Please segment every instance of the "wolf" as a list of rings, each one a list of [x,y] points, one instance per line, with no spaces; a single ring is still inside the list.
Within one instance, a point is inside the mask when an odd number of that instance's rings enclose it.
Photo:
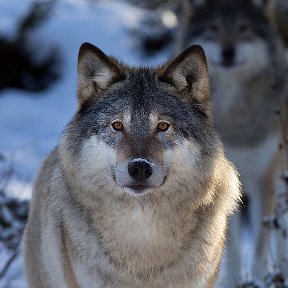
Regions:
[[[51,287],[72,288],[115,287],[147,288],[152,287],[185,287],[204,288],[213,287],[222,255],[228,217],[234,210],[241,195],[237,173],[225,156],[221,142],[213,126],[210,108],[208,71],[205,55],[201,47],[193,45],[173,60],[154,68],[135,68],[120,63],[91,44],[85,42],[80,48],[78,60],[78,90],[79,106],[76,114],[65,129],[59,144],[44,162],[34,186],[29,217],[24,239],[25,270],[30,288]]]
[[[186,3],[180,36],[178,40],[178,46],[184,48],[193,43],[201,45],[206,53],[211,81],[211,95],[215,126],[223,141],[226,152],[239,171],[247,204],[245,209],[249,228],[252,232],[252,243],[255,262],[245,268],[252,271],[254,276],[261,279],[266,273],[269,260],[267,256],[267,242],[268,234],[261,225],[263,216],[272,214],[274,202],[273,197],[273,178],[275,174],[275,159],[279,159],[280,123],[275,111],[279,109],[288,111],[287,99],[288,91],[287,81],[288,69],[286,52],[271,17],[271,5],[263,1],[241,0],[230,1],[226,0],[193,0]],[[243,223],[238,212],[231,222],[231,239],[228,251],[228,266],[234,276],[233,284],[229,283],[228,287],[234,287],[239,278],[234,275],[240,275],[241,257],[243,253],[240,243],[241,227]],[[276,265],[283,265],[280,259]]]

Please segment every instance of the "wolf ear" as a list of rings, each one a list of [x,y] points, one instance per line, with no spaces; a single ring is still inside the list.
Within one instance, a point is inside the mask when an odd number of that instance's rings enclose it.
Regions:
[[[251,0],[252,4],[253,4],[258,7],[266,9],[265,8],[272,2],[269,0]]]
[[[105,54],[100,49],[89,43],[83,43],[80,48],[78,58],[78,97],[81,105],[88,99],[93,96],[99,97],[100,94],[112,84],[124,78],[125,78],[124,72],[119,63],[114,59],[109,57]]]
[[[192,0],[194,1],[190,1],[192,6],[196,7],[204,5],[207,1],[205,0]]]
[[[209,99],[210,93],[208,71],[206,59],[205,54],[202,48],[198,45],[194,45],[184,51],[171,62],[167,64],[164,68],[160,73],[159,80],[165,82],[169,83],[176,87],[178,91],[182,94],[184,99],[190,103],[194,100],[201,104],[202,104],[203,108],[209,110]]]

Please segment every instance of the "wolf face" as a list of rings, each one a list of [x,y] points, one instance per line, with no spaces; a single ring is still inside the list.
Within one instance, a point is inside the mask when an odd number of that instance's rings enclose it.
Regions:
[[[78,66],[79,80],[79,87],[78,91],[80,104],[78,112],[65,131],[60,147],[64,169],[71,177],[71,181],[76,182],[80,185],[79,189],[93,191],[100,185],[106,192],[128,193],[136,195],[159,190],[176,178],[180,181],[193,176],[197,167],[205,169],[205,165],[208,160],[213,162],[214,153],[219,147],[218,140],[211,123],[208,99],[209,93],[208,72],[203,50],[198,45],[188,49],[171,62],[156,68],[130,68],[119,63],[114,59],[107,56],[97,48],[89,44],[84,44],[80,50]]]
[[[196,8],[190,24],[187,39],[202,46],[206,54],[208,62],[212,72],[220,72],[237,73],[249,78],[265,68],[269,63],[269,55],[272,48],[268,44],[272,36],[272,32],[268,19],[264,16],[264,8],[251,2],[253,0],[221,1],[208,0],[204,3]]]

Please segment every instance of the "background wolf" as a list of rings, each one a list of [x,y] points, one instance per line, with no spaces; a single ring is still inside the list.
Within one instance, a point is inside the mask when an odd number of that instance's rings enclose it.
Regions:
[[[235,171],[224,156],[221,143],[212,125],[209,107],[209,88],[207,68],[204,52],[199,46],[192,46],[171,62],[156,68],[130,68],[107,56],[97,48],[87,43],[80,48],[78,63],[79,89],[79,109],[65,130],[59,146],[51,154],[45,162],[36,181],[25,238],[25,253],[26,273],[31,288],[50,287],[213,287],[222,253],[225,235],[227,216],[234,208],[239,196],[238,180]]]
[[[191,9],[185,9],[181,34],[178,40],[181,47],[187,47],[192,42],[203,46],[210,67],[209,72],[212,83],[212,97],[215,125],[221,136],[228,154],[239,170],[243,184],[243,191],[248,197],[248,219],[251,227],[254,241],[255,256],[250,258],[255,260],[253,267],[254,275],[261,280],[268,268],[267,255],[267,236],[261,225],[263,215],[268,215],[272,213],[273,203],[273,179],[275,173],[280,166],[280,159],[278,146],[280,142],[279,131],[279,120],[275,111],[280,108],[287,113],[287,97],[288,93],[287,78],[287,58],[281,41],[271,19],[267,16],[268,6],[260,1],[239,0],[235,1],[220,1],[209,0],[205,1],[189,1]],[[228,266],[234,274],[233,279],[227,287],[234,287],[240,271],[240,217],[234,217],[231,226],[231,250],[228,254]],[[287,272],[287,265],[284,261],[285,251],[280,251],[281,256],[277,264]]]

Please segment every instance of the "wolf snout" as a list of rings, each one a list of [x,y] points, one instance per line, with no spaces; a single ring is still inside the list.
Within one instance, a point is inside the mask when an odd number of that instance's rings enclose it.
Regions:
[[[131,160],[128,165],[128,172],[131,177],[136,180],[141,182],[145,180],[150,177],[153,173],[153,164],[149,161],[147,159],[137,158],[132,160]]]
[[[233,65],[234,64],[235,56],[236,52],[234,47],[228,46],[223,48],[222,53],[223,64],[225,67],[229,67]]]

